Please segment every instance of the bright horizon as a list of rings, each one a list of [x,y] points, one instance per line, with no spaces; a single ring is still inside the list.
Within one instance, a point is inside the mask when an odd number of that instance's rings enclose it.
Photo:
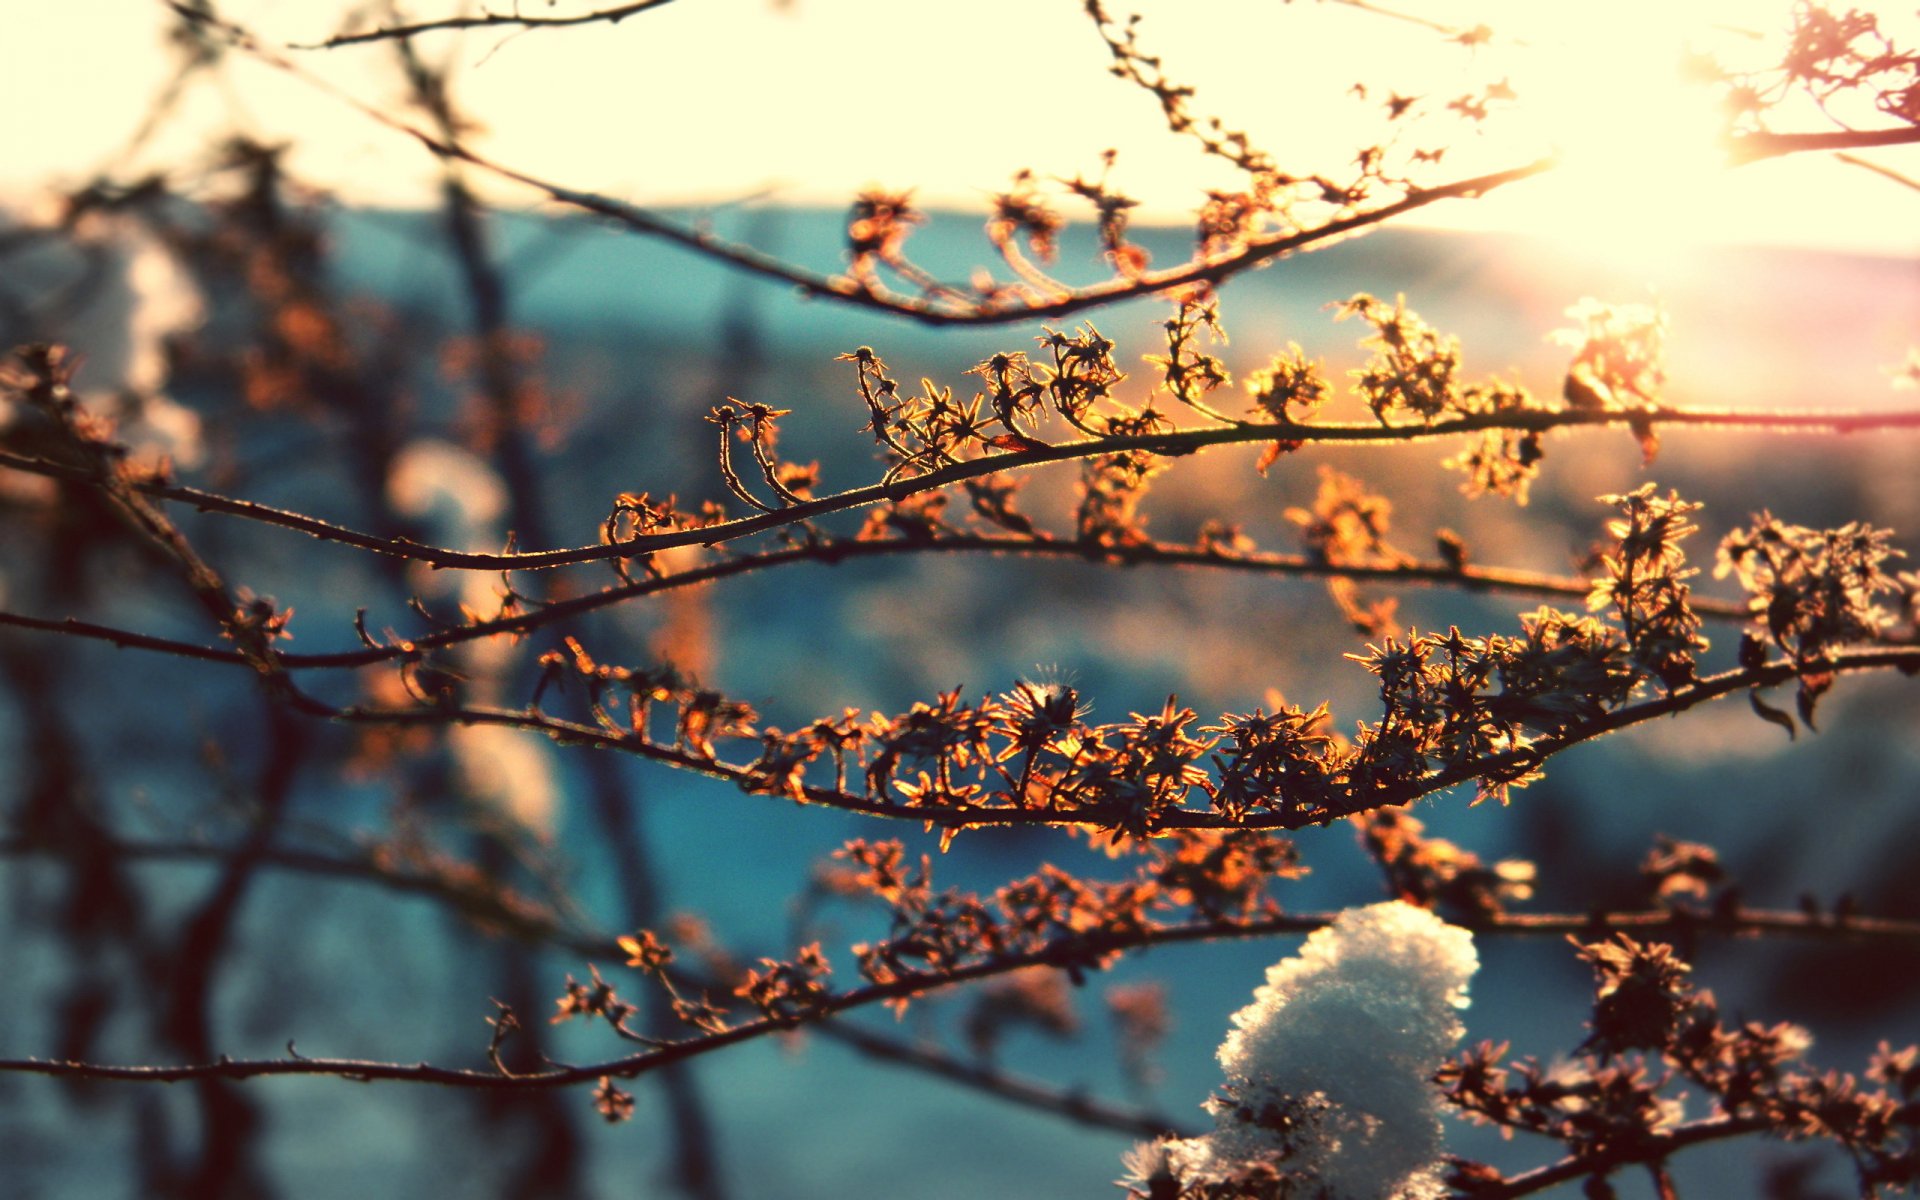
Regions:
[[[655,207],[724,203],[748,197],[790,205],[845,206],[863,186],[913,190],[921,205],[984,213],[988,197],[1024,167],[1051,178],[1098,172],[1100,151],[1120,149],[1115,185],[1143,201],[1142,221],[1187,222],[1204,188],[1234,181],[1165,129],[1151,96],[1107,74],[1107,51],[1077,3],[1001,0],[922,8],[908,21],[886,0],[680,0],[613,26],[433,36],[422,49],[454,55],[456,98],[485,125],[469,144],[492,159],[550,181]],[[1712,165],[1710,98],[1640,64],[1640,54],[1668,64],[1712,25],[1771,30],[1785,19],[1785,4],[1716,0],[1685,5],[1692,30],[1672,25],[1672,6],[1622,0],[1602,24],[1578,25],[1580,10],[1509,1],[1427,4],[1420,12],[1461,28],[1487,22],[1502,40],[1469,53],[1426,29],[1345,6],[1145,1],[1111,11],[1143,10],[1142,41],[1180,82],[1197,85],[1196,110],[1244,127],[1288,169],[1336,169],[1351,156],[1391,90],[1442,100],[1488,78],[1513,78],[1520,106],[1488,136],[1442,122],[1431,136],[1451,143],[1444,179],[1520,164],[1560,146],[1569,167],[1475,201],[1438,204],[1400,225],[1527,232],[1610,259],[1664,260],[1695,244],[1759,242],[1900,256],[1920,253],[1920,195],[1828,155],[1800,155],[1730,170]],[[69,0],[15,14],[19,45],[67,47],[67,54],[19,55],[0,91],[10,110],[58,115],[15,125],[0,163],[0,195],[19,205],[117,162],[117,176],[202,157],[209,138],[238,119],[256,138],[293,142],[293,173],[353,204],[430,205],[438,164],[411,140],[287,74],[231,54],[219,83],[202,77],[167,130],[131,163],[116,160],[172,68],[160,45],[166,10],[119,0]],[[391,44],[288,54],[347,94],[393,112],[403,98]],[[317,40],[333,32],[334,11],[270,0],[230,0],[221,11],[275,44]],[[499,204],[538,207],[536,192],[491,181],[486,190]],[[1920,147],[1895,147],[1869,157],[1914,176]],[[1370,85],[1366,102],[1348,93],[1360,81]]]

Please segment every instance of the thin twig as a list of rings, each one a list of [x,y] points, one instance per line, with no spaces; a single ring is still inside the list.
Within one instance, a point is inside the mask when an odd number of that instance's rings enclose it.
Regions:
[[[231,1059],[184,1065],[124,1065],[25,1058],[0,1059],[0,1072],[141,1082],[172,1082],[208,1078],[241,1079],[271,1076],[333,1076],[362,1081],[387,1081],[501,1090],[552,1088],[592,1082],[603,1076],[631,1078],[756,1038],[807,1026],[858,1008],[906,999],[1036,966],[1080,967],[1106,953],[1171,944],[1309,933],[1331,921],[1329,914],[1271,916],[1240,921],[1210,920],[1119,932],[1103,931],[1059,937],[1036,948],[930,974],[904,975],[882,984],[868,984],[825,998],[807,1015],[764,1017],[637,1054],[585,1065],[562,1066],[527,1074],[503,1075],[495,1071],[366,1060],[317,1058]],[[1567,929],[1548,929],[1544,923],[1525,928],[1532,933],[1594,930],[1594,917],[1563,916]],[[1909,939],[1920,933],[1911,922],[1895,922]],[[1670,927],[1700,928],[1683,919],[1670,919]]]
[[[144,495],[294,529],[318,538],[449,569],[532,570],[642,555],[681,546],[708,546],[886,501],[898,501],[999,472],[1133,451],[1177,457],[1219,446],[1268,442],[1329,444],[1413,443],[1493,430],[1529,432],[1601,427],[1669,427],[1841,433],[1920,430],[1920,410],[1854,411],[1779,411],[1657,407],[1634,410],[1539,409],[1469,414],[1424,425],[1271,422],[1201,427],[1159,433],[1091,438],[986,455],[890,482],[872,484],[767,512],[706,525],[642,534],[618,542],[562,549],[498,553],[461,551],[372,535],[301,514],[193,488],[151,481],[132,485]],[[51,477],[93,481],[89,472],[36,458],[0,451],[0,465]]]
[[[883,984],[870,984],[827,998],[810,1017],[762,1018],[645,1053],[588,1065],[556,1067],[536,1074],[507,1076],[478,1070],[360,1060],[320,1058],[233,1060],[178,1066],[134,1066],[28,1059],[0,1059],[0,1072],[115,1079],[140,1082],[171,1082],[199,1078],[246,1078],[275,1075],[334,1075],[368,1081],[381,1080],[487,1088],[545,1088],[588,1082],[605,1075],[631,1077],[766,1034],[781,1032],[862,1007],[907,998],[1032,967],[1084,962],[1102,952],[1199,941],[1310,933],[1333,920],[1329,913],[1258,918],[1240,922],[1204,921],[1119,933],[1104,932],[1063,937],[1034,950],[999,957],[937,974],[904,976]],[[1528,933],[1607,931],[1595,917],[1567,915],[1521,927]],[[1883,926],[1899,926],[1903,940],[1920,935],[1913,922],[1879,922]],[[1696,922],[1666,917],[1666,928],[1701,928]],[[1797,914],[1780,914],[1804,929],[1820,928]]]
[[[524,29],[567,27],[601,22],[616,24],[628,17],[669,4],[674,0],[638,0],[636,2],[572,16],[526,16],[517,12],[509,14],[486,12],[463,16],[442,18],[407,24],[395,24],[351,34],[339,34],[317,43],[292,43],[289,48],[299,50],[324,50],[391,40],[404,40],[421,34],[451,31],[516,27]]]
[[[1471,593],[1525,596],[1572,601],[1585,600],[1593,586],[1588,580],[1556,577],[1509,568],[1414,561],[1380,566],[1332,563],[1309,555],[1247,552],[1229,555],[1186,545],[1150,543],[1105,547],[1052,538],[1005,535],[952,534],[929,540],[830,540],[728,559],[551,603],[535,610],[489,619],[353,651],[279,654],[279,662],[287,669],[340,669],[414,658],[430,651],[488,637],[522,635],[625,601],[757,571],[798,564],[832,565],[851,560],[927,554],[967,553],[1058,558],[1106,566],[1160,565],[1322,579],[1343,579],[1375,585],[1454,589]],[[241,664],[246,660],[236,651],[152,636],[73,618],[50,620],[0,610],[0,625],[107,642],[123,648],[150,650],[196,660]],[[1741,623],[1752,617],[1745,603],[1696,597],[1690,603],[1700,616]]]
[[[1867,170],[1910,189],[1920,191],[1920,181],[1893,169],[1849,153],[1842,152],[1835,155],[1838,161]]]
[[[1920,143],[1920,125],[1874,130],[1844,130],[1809,133],[1786,133],[1756,132],[1739,135],[1730,139],[1727,153],[1730,162],[1739,165],[1796,153],[1873,148]]]
[[[1733,909],[1704,913],[1681,909],[1629,912],[1494,914],[1459,919],[1478,936],[1572,936],[1597,940],[1616,932],[1630,932],[1641,938],[1764,935],[1920,943],[1920,922],[1862,916],[1771,910]],[[875,1060],[902,1064],[1035,1110],[1141,1137],[1180,1131],[1164,1116],[1124,1108],[961,1059],[937,1048],[885,1036],[842,1021],[824,1021],[810,1028]],[[267,847],[255,856],[258,864],[440,899],[513,933],[602,962],[621,962],[626,953],[607,936],[566,930],[553,917],[532,915],[524,907],[498,907],[495,893],[462,887],[445,877],[398,869],[367,858],[349,858],[287,847]],[[116,841],[103,848],[111,855],[137,861],[225,860],[235,849],[206,843]],[[1265,921],[1261,928],[1274,936],[1306,933],[1332,922],[1333,914],[1293,914]],[[1499,1193],[1516,1196],[1579,1173],[1571,1160],[1508,1181],[1524,1190]],[[0,857],[51,853],[46,846],[21,838],[0,839]],[[1245,923],[1219,927],[1223,936],[1245,936]],[[724,991],[712,980],[688,979],[692,986]],[[18,1064],[0,1063],[0,1070],[21,1070]]]
[[[1707,935],[1731,937],[1771,936],[1897,944],[1920,941],[1920,920],[1835,912],[1753,908],[1702,911],[1681,908],[1461,915],[1452,920],[1479,936],[1603,939],[1616,932],[1652,939]],[[505,933],[603,963],[625,962],[627,954],[613,937],[564,921],[547,907],[492,887],[469,887],[444,874],[396,866],[369,855],[348,855],[288,845],[270,845],[256,855],[264,867],[434,899]],[[107,839],[98,843],[101,854],[141,862],[219,862],[240,853],[242,847],[205,841]],[[1332,923],[1337,913],[1296,911],[1263,927],[1268,934],[1304,934]],[[23,858],[60,853],[58,849],[30,837],[0,837],[0,857]],[[1222,929],[1238,935],[1244,925],[1237,923]],[[717,980],[695,981],[717,989]]]
[[[1546,159],[1414,192],[1397,201],[1293,234],[1251,239],[1238,251],[1160,271],[1119,278],[1077,290],[1066,296],[1005,305],[953,301],[964,289],[942,287],[933,294],[947,298],[945,303],[881,290],[841,276],[832,276],[801,268],[750,247],[734,244],[618,199],[562,186],[483,156],[462,143],[417,126],[326,81],[271,48],[243,26],[189,9],[179,0],[159,0],[184,17],[218,31],[230,44],[265,64],[292,75],[395,132],[408,136],[438,157],[462,161],[495,176],[537,190],[555,202],[601,216],[638,233],[663,239],[751,274],[795,286],[808,295],[938,325],[1004,324],[1040,317],[1058,317],[1082,310],[1204,282],[1216,282],[1277,258],[1356,233],[1442,201],[1477,196],[1553,169],[1558,159]]]
[[[323,80],[272,49],[244,27],[192,8],[179,0],[159,0],[184,18],[217,31],[238,49],[321,90],[377,122],[416,141],[438,157],[462,161],[491,174],[544,193],[550,200],[602,216],[634,231],[666,240],[749,273],[795,286],[809,295],[936,325],[999,325],[1038,317],[1057,318],[1082,310],[1204,283],[1215,283],[1289,254],[1358,233],[1442,201],[1479,196],[1554,169],[1560,162],[1554,157],[1409,193],[1403,199],[1291,234],[1249,239],[1235,251],[1158,271],[1120,277],[1073,291],[1070,295],[1011,304],[939,302],[877,290],[849,279],[806,270],[754,249],[675,223],[649,210],[616,199],[559,185],[484,157],[460,143],[418,127]],[[1748,133],[1729,138],[1728,161],[1736,165],[1792,153],[1920,142],[1920,128],[1802,134]],[[944,288],[937,294],[950,297],[961,292]]]
[[[1570,1156],[1555,1163],[1516,1175],[1497,1184],[1477,1185],[1470,1194],[1477,1200],[1505,1200],[1534,1193],[1565,1182],[1604,1173],[1635,1163],[1656,1162],[1685,1147],[1770,1130],[1767,1119],[1720,1116],[1687,1123],[1654,1135],[1627,1140],[1591,1154]]]

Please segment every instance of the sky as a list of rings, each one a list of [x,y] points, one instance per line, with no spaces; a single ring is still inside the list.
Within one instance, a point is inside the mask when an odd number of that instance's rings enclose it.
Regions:
[[[456,67],[456,96],[483,123],[470,144],[498,161],[543,178],[653,206],[758,199],[839,206],[863,187],[913,188],[920,203],[977,210],[1022,167],[1054,179],[1098,172],[1102,150],[1119,149],[1114,184],[1145,202],[1147,219],[1186,220],[1204,188],[1232,182],[1165,129],[1153,98],[1107,73],[1108,53],[1077,0],[978,0],[934,5],[872,0],[679,0],[613,26],[432,37],[421,48]],[[1666,255],[1697,241],[1784,243],[1897,255],[1920,255],[1920,193],[1821,155],[1721,170],[1715,165],[1712,97],[1677,84],[1673,67],[1685,47],[1737,57],[1786,20],[1782,0],[1623,0],[1604,6],[1535,0],[1409,0],[1406,7],[1456,29],[1489,24],[1495,41],[1470,51],[1417,24],[1327,1],[1137,0],[1111,9],[1142,12],[1141,38],[1177,80],[1199,85],[1196,107],[1246,129],[1288,169],[1335,169],[1381,127],[1382,100],[1395,92],[1443,102],[1499,79],[1521,98],[1484,131],[1441,120],[1424,137],[1452,145],[1441,178],[1519,164],[1553,148],[1566,152],[1569,169],[1485,199],[1429,209],[1422,223],[1525,231],[1591,247],[1597,255]],[[169,15],[157,0],[65,0],[24,6],[9,18],[15,52],[0,86],[5,111],[47,115],[10,121],[0,162],[0,193],[19,205],[50,184],[75,184],[98,170],[205,161],[208,136],[238,123],[259,137],[296,143],[295,172],[352,202],[428,203],[437,166],[417,145],[310,83],[237,56],[186,96],[177,119],[134,160],[124,150],[172,68],[160,40]],[[403,111],[391,45],[286,52],[306,72],[383,111]],[[219,10],[279,46],[325,39],[350,7],[302,0],[224,0]],[[1882,164],[1920,177],[1920,146],[1878,152]],[[520,0],[529,14],[560,14],[595,7],[589,0]],[[461,11],[456,0],[408,5],[414,19]],[[524,187],[494,188],[501,202],[533,203]]]

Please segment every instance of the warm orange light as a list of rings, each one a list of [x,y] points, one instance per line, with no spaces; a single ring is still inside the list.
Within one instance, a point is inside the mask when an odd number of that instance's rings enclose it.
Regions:
[[[1551,20],[1533,19],[1513,52],[1516,109],[1505,117],[1512,136],[1560,155],[1563,166],[1513,205],[1509,225],[1564,241],[1624,266],[1667,264],[1693,246],[1725,236],[1727,209],[1739,203],[1739,184],[1729,179],[1716,89],[1687,74],[1687,64],[1699,61],[1711,31],[1699,24],[1701,9],[1650,0],[1618,0],[1606,6],[1571,9],[1554,5]]]

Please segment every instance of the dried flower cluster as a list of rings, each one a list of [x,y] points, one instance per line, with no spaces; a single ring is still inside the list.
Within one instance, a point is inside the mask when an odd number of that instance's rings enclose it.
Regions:
[[[1853,1164],[1863,1197],[1920,1183],[1920,1077],[1914,1048],[1896,1051],[1883,1045],[1861,1076],[1814,1069],[1803,1061],[1812,1039],[1794,1024],[1724,1021],[1712,994],[1689,984],[1690,967],[1669,946],[1618,936],[1579,947],[1580,957],[1595,971],[1596,985],[1589,1035],[1575,1059],[1549,1067],[1531,1060],[1506,1063],[1504,1046],[1484,1043],[1449,1063],[1437,1076],[1449,1104],[1479,1122],[1553,1138],[1588,1179],[1587,1194],[1612,1197],[1608,1176],[1630,1166],[1651,1172],[1666,1190],[1673,1188],[1665,1166],[1668,1156],[1696,1142],[1760,1131],[1783,1139],[1828,1141],[1842,1148]],[[1512,1194],[1498,1172],[1472,1162],[1454,1164],[1449,1181],[1465,1196]]]

